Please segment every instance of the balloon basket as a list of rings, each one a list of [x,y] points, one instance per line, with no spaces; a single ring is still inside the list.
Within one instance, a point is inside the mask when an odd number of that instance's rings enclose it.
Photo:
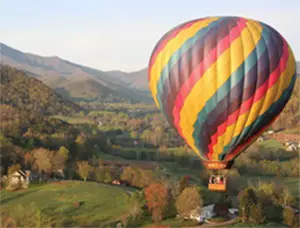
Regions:
[[[226,184],[210,184],[209,182],[208,187],[208,189],[212,191],[214,191],[225,192],[226,190]]]

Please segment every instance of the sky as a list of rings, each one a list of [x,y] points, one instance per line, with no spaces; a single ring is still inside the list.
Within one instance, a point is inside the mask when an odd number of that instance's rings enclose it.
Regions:
[[[120,70],[128,72],[135,71],[147,67],[151,53],[156,43],[164,33],[179,24],[192,19],[208,16],[242,16],[262,21],[273,27],[283,35],[292,48],[297,60],[300,60],[300,4],[300,0],[179,0],[67,0],[9,0],[0,0],[0,41],[19,50],[43,56],[56,56],[80,64],[102,70]]]

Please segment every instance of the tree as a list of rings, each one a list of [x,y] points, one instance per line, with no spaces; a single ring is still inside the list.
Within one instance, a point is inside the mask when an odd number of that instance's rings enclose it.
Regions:
[[[30,152],[26,152],[24,156],[24,163],[26,167],[27,168],[31,167],[34,161],[34,159],[31,153]]]
[[[58,151],[58,153],[59,155],[64,157],[66,162],[67,159],[68,161],[69,155],[69,150],[63,146],[61,146]]]
[[[295,213],[292,208],[288,207],[285,207],[283,211],[283,219],[285,224],[291,227],[299,227],[299,220],[297,215],[295,215]]]
[[[113,180],[113,178],[111,174],[110,170],[105,170],[104,181],[104,183],[111,183]]]
[[[180,194],[188,185],[188,181],[187,177],[183,176],[184,177],[181,177],[179,184],[179,188]]]
[[[263,206],[261,202],[256,205],[252,204],[251,206],[250,213],[251,218],[255,223],[260,224],[264,223],[264,222],[266,219],[265,213],[263,207]]]
[[[39,148],[32,151],[33,157],[35,158],[35,162],[34,163],[40,173],[44,172],[49,175],[52,173],[52,159],[54,152],[46,149],[44,148]]]
[[[91,172],[92,168],[88,163],[87,161],[81,161],[77,162],[77,172],[84,181],[86,181],[88,177]]]
[[[143,212],[143,206],[145,203],[144,195],[139,192],[133,192],[129,200],[130,202],[131,207],[130,208],[129,213],[133,221],[136,221],[134,220],[139,219]]]
[[[63,155],[58,152],[56,152],[52,159],[53,171],[56,171],[60,169],[60,170],[64,170],[65,166],[66,156]]]
[[[189,215],[191,212],[197,210],[200,214],[200,212],[203,202],[202,198],[197,190],[197,188],[195,187],[187,187],[189,188],[185,188],[176,201],[176,208],[179,215],[183,217]]]
[[[36,143],[34,139],[35,138],[30,138],[28,142],[27,143],[26,148],[30,150],[34,148]]]
[[[105,178],[105,169],[102,167],[97,167],[95,171],[95,177],[97,182],[104,182]]]
[[[81,133],[76,139],[75,142],[76,142],[75,146],[76,144],[76,154],[78,158],[81,158],[85,156],[86,152],[86,139],[84,135],[84,134]]]
[[[256,195],[253,189],[252,188],[248,188],[243,190],[239,193],[240,207],[240,211],[242,214],[243,221],[248,220],[250,217],[251,213],[251,209],[252,205],[255,205],[257,201]]]
[[[152,214],[152,220],[156,222],[162,220],[166,211],[168,207],[169,194],[168,190],[165,186],[164,184],[157,182],[158,183],[153,183],[148,186],[145,190],[145,196],[148,208],[148,209]]]
[[[20,164],[13,164],[15,165],[11,165],[8,169],[7,174],[10,175],[14,173],[15,171],[19,171],[21,168]]]

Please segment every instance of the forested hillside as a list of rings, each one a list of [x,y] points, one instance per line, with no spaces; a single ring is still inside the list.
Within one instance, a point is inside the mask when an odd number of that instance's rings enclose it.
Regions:
[[[53,90],[37,79],[32,77],[27,76],[24,72],[8,66],[0,65],[0,88],[1,92],[0,97],[1,105],[6,104],[18,109],[24,111],[41,115],[49,115],[61,113],[62,114],[71,114],[79,111],[83,108],[67,100],[62,98],[59,94],[55,93]]]
[[[289,101],[282,112],[272,126],[276,129],[285,128],[292,128],[299,127],[300,121],[300,77],[298,77],[296,81],[295,87],[292,95]]]

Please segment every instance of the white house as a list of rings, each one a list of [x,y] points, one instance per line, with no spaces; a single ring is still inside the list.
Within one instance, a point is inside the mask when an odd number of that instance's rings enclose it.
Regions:
[[[12,173],[8,178],[8,182],[7,189],[25,188],[28,188],[29,183],[30,171],[26,171],[20,170]]]
[[[195,220],[199,222],[203,222],[206,219],[212,218],[216,214],[213,212],[214,204],[210,204],[212,205],[208,205],[201,208],[202,207],[197,207],[196,209],[192,210],[188,216],[184,217],[184,219],[188,219]]]
[[[235,208],[228,208],[229,213],[233,215],[237,215],[239,211],[239,209]]]
[[[263,136],[259,136],[261,137],[258,137],[257,142],[263,142],[265,140]]]
[[[297,146],[295,144],[291,143],[291,144],[287,146],[286,150],[289,151],[297,151]]]

